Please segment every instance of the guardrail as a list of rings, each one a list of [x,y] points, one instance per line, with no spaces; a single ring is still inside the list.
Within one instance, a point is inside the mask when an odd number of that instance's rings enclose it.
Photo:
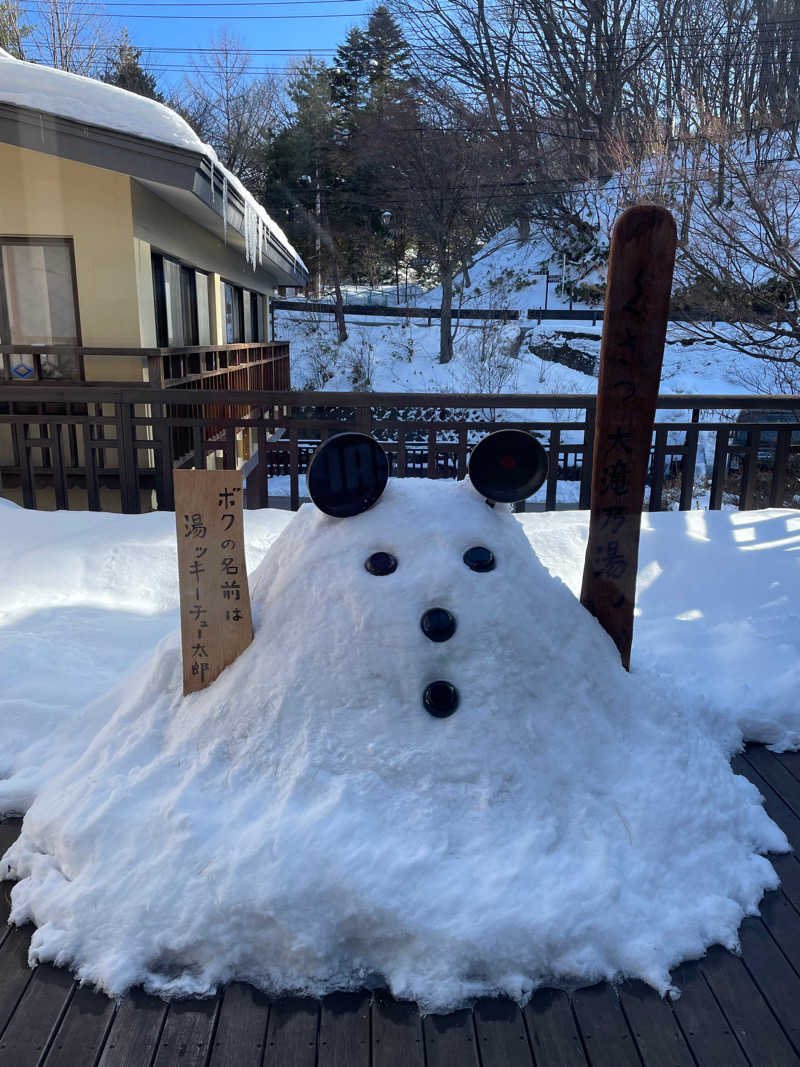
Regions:
[[[204,468],[210,463],[230,468],[246,465],[248,507],[268,507],[273,477],[286,474],[289,483],[283,493],[293,509],[300,504],[300,478],[318,441],[350,428],[375,435],[392,457],[394,476],[464,477],[469,452],[482,435],[501,426],[518,426],[537,434],[552,460],[542,503],[547,511],[564,505],[588,508],[594,431],[595,395],[417,394],[158,389],[142,385],[88,385],[44,382],[34,385],[0,384],[0,473],[4,495],[16,495],[25,507],[83,507],[131,512],[172,508],[172,470],[176,465]],[[648,508],[692,508],[700,447],[709,460],[708,507],[734,503],[741,508],[793,505],[800,499],[800,424],[764,420],[762,413],[800,410],[800,397],[660,396],[651,452]],[[176,441],[183,442],[184,454],[176,454]],[[740,418],[747,411],[754,411],[753,419]]]
[[[455,320],[500,321],[536,320],[540,325],[542,321],[573,321],[590,322],[594,325],[603,321],[603,309],[573,309],[532,308],[522,311],[518,309],[489,309],[461,308],[454,306],[451,311],[451,318]],[[345,303],[342,308],[346,316],[374,317],[405,320],[418,319],[427,319],[430,326],[432,320],[441,318],[441,307],[405,306],[385,306],[355,303]],[[274,311],[280,310],[333,315],[335,311],[335,304],[327,301],[311,301],[274,298],[270,302],[274,337]],[[675,309],[670,316],[670,322],[702,321],[709,317],[699,312],[682,311]]]

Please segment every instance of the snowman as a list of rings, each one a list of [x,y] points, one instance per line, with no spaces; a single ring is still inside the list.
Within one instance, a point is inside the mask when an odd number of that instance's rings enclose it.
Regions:
[[[539,562],[509,504],[535,492],[545,478],[546,458],[532,435],[502,430],[476,445],[463,482],[389,478],[389,460],[377,442],[361,434],[341,434],[324,443],[308,469],[309,496],[252,576],[255,641],[209,688],[183,697],[179,636],[162,642],[146,670],[105,697],[104,723],[83,755],[45,786],[26,815],[21,836],[3,860],[14,879],[12,922],[34,922],[30,961],[54,961],[114,996],[137,984],[164,996],[204,995],[237,978],[275,995],[382,986],[430,1011],[446,1011],[488,994],[525,1000],[541,983],[576,986],[630,975],[667,992],[672,967],[717,942],[734,947],[739,923],[778,880],[763,852],[788,849],[784,835],[765,814],[756,788],[730,770],[730,729],[656,675],[624,671],[612,640],[567,588]]]

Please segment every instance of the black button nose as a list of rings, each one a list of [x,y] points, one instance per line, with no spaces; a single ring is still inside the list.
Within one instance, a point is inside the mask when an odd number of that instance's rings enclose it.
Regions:
[[[447,681],[440,680],[430,683],[425,689],[423,695],[423,705],[432,716],[442,718],[450,716],[458,707],[459,698],[457,689]]]
[[[434,642],[444,642],[453,636],[456,628],[456,621],[453,615],[445,609],[439,608],[433,608],[426,611],[421,618],[421,627],[426,636]]]

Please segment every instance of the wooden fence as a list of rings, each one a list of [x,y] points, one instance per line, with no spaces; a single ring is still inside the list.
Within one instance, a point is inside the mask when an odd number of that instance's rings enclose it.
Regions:
[[[175,466],[245,468],[248,507],[268,507],[276,476],[286,476],[290,507],[300,506],[300,479],[319,440],[351,428],[374,435],[391,455],[394,476],[464,477],[470,448],[486,433],[503,426],[519,426],[538,435],[551,459],[542,505],[549,511],[561,505],[588,507],[596,398],[592,395],[550,395],[416,394],[158,389],[141,385],[100,386],[44,382],[34,385],[0,383],[0,474],[4,495],[17,496],[25,506],[85,507],[136,512],[153,507],[172,510],[172,471]],[[651,452],[649,509],[692,506],[699,452],[709,458],[709,507],[735,502],[741,508],[795,505],[800,501],[800,424],[782,421],[800,408],[800,397],[661,396]],[[776,413],[764,422],[763,412]]]

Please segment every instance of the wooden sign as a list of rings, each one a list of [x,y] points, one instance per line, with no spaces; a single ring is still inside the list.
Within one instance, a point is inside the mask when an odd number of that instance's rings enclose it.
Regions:
[[[207,687],[253,640],[253,628],[245,560],[243,518],[243,487],[241,471],[175,470],[174,489],[178,555],[182,641],[184,695]]]
[[[671,213],[655,204],[630,207],[617,221],[612,236],[601,348],[592,475],[590,528],[583,575],[581,602],[600,622],[618,646],[624,668],[629,669],[630,664],[641,517],[666,334],[676,243],[676,228]]]

